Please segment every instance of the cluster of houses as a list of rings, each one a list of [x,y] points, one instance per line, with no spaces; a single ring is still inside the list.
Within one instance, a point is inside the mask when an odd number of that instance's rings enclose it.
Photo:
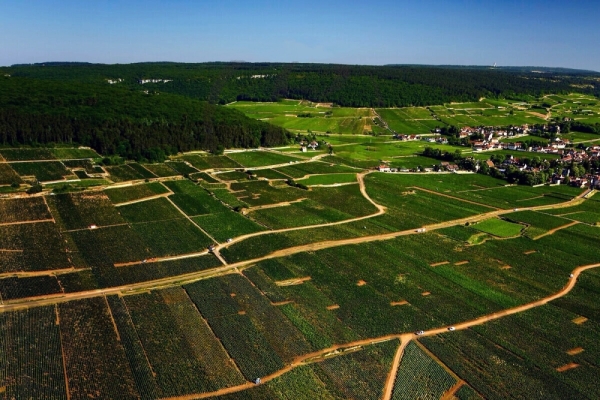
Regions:
[[[303,152],[307,152],[309,147],[310,148],[313,150],[316,150],[319,146],[318,142],[314,141],[314,140],[310,142],[302,140],[304,141],[300,142],[300,150]]]
[[[139,79],[138,82],[138,84],[157,83],[167,83],[173,81],[172,79]]]
[[[491,160],[481,161],[474,161],[474,168],[477,172],[485,164],[489,170],[493,169],[502,174],[508,170],[515,170],[537,174],[542,172],[548,176],[547,183],[554,184],[567,184],[578,187],[588,187],[600,190],[600,171],[596,170],[591,173],[580,173],[572,174],[569,166],[573,164],[578,165],[586,162],[591,163],[600,161],[600,144],[584,149],[565,148],[566,141],[554,140],[546,147],[523,149],[518,142],[502,144],[498,149],[533,151],[558,154],[562,157],[556,161],[563,166],[561,172],[552,174],[548,172],[549,162],[535,167],[527,165],[527,157],[520,158],[512,156],[507,157],[501,161],[495,162]],[[458,165],[448,161],[442,161],[437,165],[420,168],[424,172],[444,171],[456,173],[462,168]],[[393,168],[383,163],[374,169],[381,172],[415,172],[416,170]],[[556,168],[557,163],[553,163]]]
[[[117,78],[119,79],[106,79],[107,83],[112,85],[115,84],[122,82],[123,82],[123,79],[121,78]]]
[[[523,151],[546,153],[561,154],[560,150],[564,149],[571,144],[570,140],[557,138],[549,142],[549,144],[545,146],[531,146],[527,147],[521,142],[501,143],[498,138],[493,138],[489,141],[485,140],[476,140],[471,142],[473,151],[500,150]]]

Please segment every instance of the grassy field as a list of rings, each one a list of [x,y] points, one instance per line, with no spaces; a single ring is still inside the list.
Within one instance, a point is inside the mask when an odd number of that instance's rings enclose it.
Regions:
[[[365,130],[369,130],[372,123],[370,110],[359,108],[340,108],[320,107],[313,103],[300,101],[285,101],[277,103],[236,102],[227,106],[239,110],[251,118],[256,118],[293,131],[310,131],[327,133],[362,134]]]
[[[499,237],[505,238],[512,237],[520,235],[524,227],[525,226],[513,223],[501,219],[493,218],[476,223],[473,226],[474,229]]]
[[[285,164],[299,160],[296,158],[287,156],[277,153],[266,151],[250,151],[252,152],[244,151],[246,152],[232,153],[228,153],[228,157],[244,167],[249,168],[280,164]]]

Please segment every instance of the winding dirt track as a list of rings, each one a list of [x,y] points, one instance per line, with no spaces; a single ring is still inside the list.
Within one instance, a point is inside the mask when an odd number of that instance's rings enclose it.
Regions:
[[[326,358],[343,354],[358,347],[370,345],[396,339],[400,340],[400,344],[396,352],[384,389],[382,399],[387,400],[391,399],[396,374],[400,364],[404,350],[410,341],[422,337],[443,334],[453,334],[448,330],[448,326],[429,330],[420,335],[412,333],[404,333],[366,339],[335,346],[300,356],[295,359],[287,366],[267,376],[261,378],[261,383],[266,383],[300,366],[320,361]],[[462,330],[510,315],[541,306],[566,295],[574,288],[578,277],[584,271],[594,268],[600,267],[600,263],[581,266],[574,269],[567,283],[560,291],[536,301],[483,316],[475,319],[462,322],[453,325],[456,330]],[[242,391],[254,387],[253,383],[248,382],[241,385],[234,386],[207,393],[200,393],[168,398],[168,400],[191,400],[223,395]]]
[[[64,294],[60,293],[51,295],[3,301],[0,305],[0,313],[26,307],[40,306],[104,295],[116,294],[155,289],[190,283],[200,280],[232,273],[237,273],[240,269],[247,268],[262,261],[308,251],[313,251],[342,246],[394,239],[403,236],[425,232],[482,220],[513,212],[513,210],[496,210],[486,213],[425,226],[419,229],[418,228],[376,235],[312,243],[279,250],[261,257],[225,265],[202,271],[144,282],[101,289]],[[215,248],[214,253],[220,259],[219,250],[250,237],[271,233],[276,233],[336,225],[365,219],[384,214],[386,209],[372,200],[367,194],[363,176],[368,173],[357,173],[361,194],[379,210],[375,213],[367,216],[337,222],[271,231],[267,231],[241,236],[228,243],[221,244]],[[563,203],[551,205],[521,208],[518,210],[540,210],[573,206],[584,201],[583,197],[588,192],[584,192],[576,199]],[[206,255],[206,251],[195,253],[200,256]],[[187,258],[195,255],[184,255],[179,258]]]
[[[514,212],[514,210],[494,210],[489,212],[455,220],[438,223],[408,230],[377,235],[313,243],[280,250],[258,258],[221,266],[212,269],[166,278],[109,288],[74,293],[43,296],[5,301],[0,306],[0,313],[28,307],[48,305],[80,299],[139,291],[145,291],[193,282],[199,280],[232,273],[237,273],[240,269],[247,268],[261,261],[307,251],[312,251],[341,246],[393,239],[402,236],[464,224]],[[367,339],[339,345],[297,357],[288,366],[260,379],[263,383],[274,379],[299,366],[319,361],[325,358],[343,354],[359,347],[396,339],[401,340],[385,385],[383,398],[387,400],[391,398],[396,375],[405,348],[409,342],[423,336],[431,336],[446,333],[451,334],[447,326],[426,331],[420,335],[412,333],[402,333]],[[573,289],[580,274],[589,269],[600,267],[600,263],[581,266],[574,269],[566,285],[559,291],[542,299],[519,306],[483,316],[475,319],[454,324],[455,330],[462,330],[510,315],[544,305],[565,295]],[[373,201],[367,193],[363,177],[368,173],[358,173],[357,177],[362,195],[377,208],[377,212],[370,215],[337,222],[310,226],[255,233],[238,237],[229,243],[219,245],[215,250],[215,256],[220,257],[219,250],[251,237],[267,234],[336,225],[371,218],[385,213],[386,208]],[[248,382],[241,385],[225,388],[214,392],[194,394],[171,398],[178,400],[204,398],[242,391],[255,386],[252,382]],[[552,205],[521,208],[518,210],[541,210],[573,206],[582,202],[589,191],[568,202]]]

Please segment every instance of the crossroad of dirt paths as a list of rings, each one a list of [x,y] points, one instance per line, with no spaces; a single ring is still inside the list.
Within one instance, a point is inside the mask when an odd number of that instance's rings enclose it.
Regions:
[[[247,268],[261,261],[298,253],[354,244],[368,243],[374,241],[388,240],[407,235],[416,234],[426,231],[435,230],[490,218],[513,212],[513,210],[498,210],[469,217],[434,224],[419,228],[385,234],[313,243],[279,250],[259,258],[228,264],[219,256],[219,250],[242,240],[265,233],[261,232],[242,236],[229,243],[219,245],[215,250],[215,254],[225,265],[207,270],[150,281],[108,288],[65,294],[59,294],[12,300],[0,304],[0,313],[35,306],[51,305],[74,300],[114,294],[123,294],[150,290],[188,283],[221,275],[239,272],[240,269]],[[409,342],[421,336],[430,336],[449,333],[447,326],[426,331],[418,336],[412,333],[403,333],[376,338],[371,338],[335,346],[315,352],[299,356],[284,368],[260,379],[263,383],[274,379],[290,371],[294,368],[329,357],[342,354],[350,349],[396,339],[400,341],[384,390],[383,399],[391,399],[393,387],[404,349]],[[516,307],[479,317],[475,319],[454,324],[455,330],[462,330],[510,315],[544,305],[569,293],[575,285],[578,277],[582,272],[594,268],[600,267],[600,263],[577,267],[573,271],[566,285],[559,291],[542,299]],[[371,199],[367,193],[364,181],[365,173],[358,173],[357,177],[361,192],[366,199],[377,208],[377,212],[367,216],[339,222],[306,227],[285,229],[280,232],[328,226],[360,220],[384,214],[386,209]],[[202,398],[237,392],[251,388],[255,384],[248,382],[242,385],[222,389],[215,392],[194,394],[173,398],[180,400]],[[541,210],[564,207],[570,207],[582,203],[589,190],[571,201],[553,205],[521,208],[520,210]]]

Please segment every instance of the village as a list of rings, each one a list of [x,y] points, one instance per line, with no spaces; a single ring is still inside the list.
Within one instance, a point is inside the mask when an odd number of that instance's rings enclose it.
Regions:
[[[457,143],[457,138],[463,146],[471,146],[471,153],[491,152],[490,159],[484,160],[470,156],[463,156],[464,152],[451,153],[426,147],[421,155],[440,160],[439,163],[412,169],[391,167],[386,161],[373,169],[383,172],[448,172],[452,173],[469,172],[478,172],[527,184],[566,184],[577,187],[587,187],[600,189],[600,145],[574,147],[570,140],[560,138],[560,126],[556,125],[532,127],[525,124],[521,126],[511,126],[506,128],[490,127],[464,127],[450,140],[437,129],[430,135],[412,135],[395,133],[393,138],[400,141],[424,141],[430,143],[443,145]],[[502,141],[520,137],[534,139],[529,141]],[[520,152],[514,155],[494,153],[502,150]],[[547,132],[553,132],[549,139],[537,135]],[[543,158],[544,153],[556,155],[548,160]]]

